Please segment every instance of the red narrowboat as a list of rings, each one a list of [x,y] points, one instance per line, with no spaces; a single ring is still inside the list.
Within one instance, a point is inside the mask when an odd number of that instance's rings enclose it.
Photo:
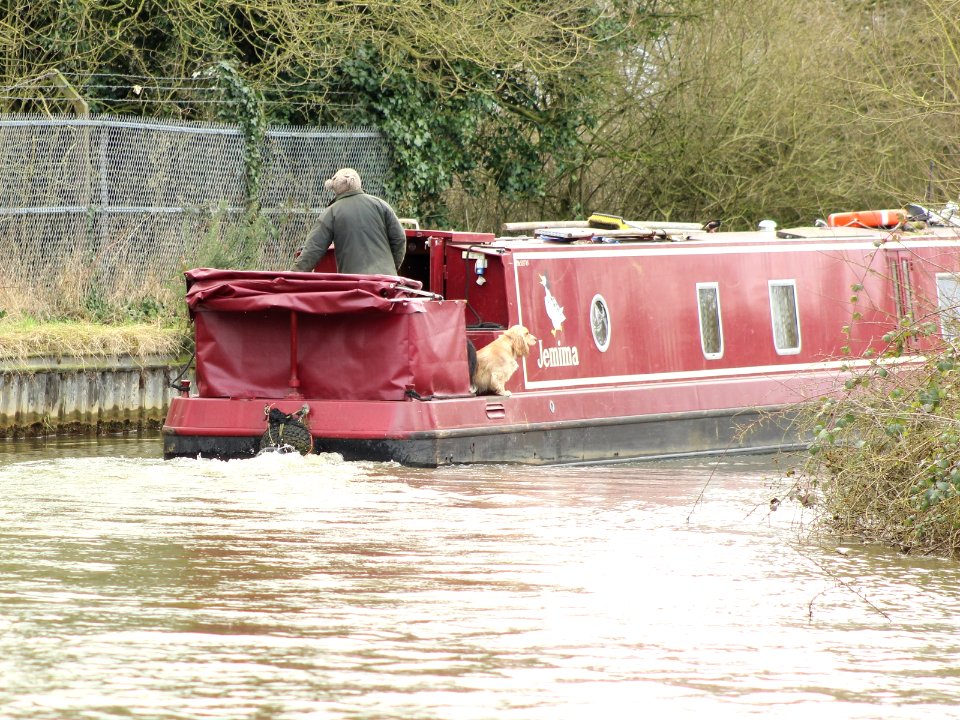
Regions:
[[[800,441],[788,423],[774,421],[777,412],[837,389],[847,372],[887,349],[883,336],[905,318],[948,316],[960,298],[960,250],[956,229],[936,228],[910,232],[871,228],[823,227],[751,232],[707,232],[660,223],[616,229],[552,228],[521,237],[416,229],[407,231],[408,249],[400,277],[340,275],[330,253],[313,273],[197,269],[187,273],[187,301],[195,327],[195,382],[173,399],[163,429],[164,456],[249,457],[274,444],[285,421],[308,436],[303,452],[336,452],[348,460],[394,461],[416,467],[464,463],[589,463],[727,452],[759,452],[794,445]],[[473,394],[469,345],[481,349],[513,325],[524,325],[537,340],[506,384],[509,395]],[[911,349],[918,355],[940,338],[932,337]]]

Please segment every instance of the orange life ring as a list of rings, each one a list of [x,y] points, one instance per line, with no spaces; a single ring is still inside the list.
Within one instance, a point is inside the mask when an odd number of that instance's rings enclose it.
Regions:
[[[830,214],[827,218],[827,225],[831,227],[888,228],[906,220],[908,214],[903,210],[897,209],[895,210],[876,210],[845,212]]]

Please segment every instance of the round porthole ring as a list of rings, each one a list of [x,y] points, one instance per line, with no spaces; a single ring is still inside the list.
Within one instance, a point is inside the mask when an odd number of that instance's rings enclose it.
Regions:
[[[610,344],[611,334],[611,325],[609,308],[604,297],[599,294],[595,294],[591,301],[589,311],[590,324],[593,338],[598,349],[602,352],[606,352]],[[602,340],[598,335],[598,328],[594,321],[594,316],[596,308],[600,308],[604,319],[602,327],[605,332],[605,336]]]

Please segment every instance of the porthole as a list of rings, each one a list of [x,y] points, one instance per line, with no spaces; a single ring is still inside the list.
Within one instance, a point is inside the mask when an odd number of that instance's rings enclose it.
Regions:
[[[597,294],[593,298],[591,302],[590,313],[590,320],[593,338],[597,347],[601,352],[605,352],[609,348],[610,340],[611,330],[609,309],[605,300],[601,295]]]

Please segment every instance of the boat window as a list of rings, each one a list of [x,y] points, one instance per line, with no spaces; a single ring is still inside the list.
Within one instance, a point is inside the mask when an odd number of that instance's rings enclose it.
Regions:
[[[800,333],[795,280],[771,280],[769,284],[770,303],[775,347],[778,354],[796,354],[800,352]]]
[[[602,352],[606,352],[610,343],[610,315],[608,307],[605,300],[602,295],[598,294],[593,297],[591,303],[590,316],[592,332],[597,348]]]
[[[937,273],[936,278],[938,306],[943,339],[956,340],[960,335],[960,277],[952,273]]]
[[[700,283],[696,285],[698,301],[701,343],[704,356],[708,359],[720,359],[723,354],[723,341],[721,321],[718,283]]]

